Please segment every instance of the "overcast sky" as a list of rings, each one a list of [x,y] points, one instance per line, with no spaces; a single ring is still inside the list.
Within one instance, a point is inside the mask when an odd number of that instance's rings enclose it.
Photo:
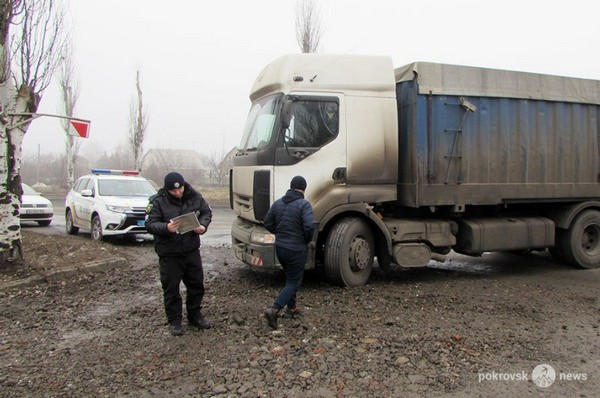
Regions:
[[[245,118],[250,105],[248,94],[256,76],[265,65],[282,54],[299,52],[294,29],[296,0],[220,0],[216,1],[184,0],[169,2],[162,0],[70,0],[70,13],[74,43],[74,61],[81,94],[74,116],[91,120],[91,138],[85,140],[80,153],[110,152],[127,141],[129,105],[135,93],[135,71],[140,70],[144,100],[150,119],[143,149],[160,148],[194,149],[209,154],[228,150],[239,143]],[[513,0],[494,1],[440,0],[316,0],[322,15],[323,33],[319,52],[387,55],[392,57],[395,67],[416,61],[430,61],[600,79],[600,3],[595,1]],[[23,143],[25,153],[51,153],[64,153],[64,135],[56,119],[40,118],[32,123]],[[61,113],[57,87],[54,83],[45,91],[38,113]]]

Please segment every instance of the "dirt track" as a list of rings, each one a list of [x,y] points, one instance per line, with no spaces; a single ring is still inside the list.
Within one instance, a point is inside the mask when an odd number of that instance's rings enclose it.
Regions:
[[[298,299],[307,308],[302,320],[281,320],[281,328],[273,333],[266,325],[260,311],[271,303],[283,280],[279,272],[255,272],[233,260],[228,247],[203,247],[208,292],[205,298],[205,312],[217,325],[210,331],[187,330],[182,338],[170,337],[165,324],[155,255],[150,244],[138,245],[117,245],[111,255],[120,254],[130,259],[128,267],[27,287],[0,290],[0,396],[269,396],[421,396],[442,395],[521,396],[525,395],[594,396],[600,389],[600,303],[599,294],[600,272],[575,270],[553,262],[545,255],[520,256],[496,253],[477,260],[455,255],[449,263],[431,268],[396,272],[390,280],[378,271],[366,287],[348,289],[333,287],[321,281],[319,273],[309,273]],[[532,368],[545,362],[555,368],[557,380],[549,388],[540,388],[530,381],[484,380],[525,372],[530,380]],[[561,371],[565,378],[585,374],[586,381],[559,380]]]

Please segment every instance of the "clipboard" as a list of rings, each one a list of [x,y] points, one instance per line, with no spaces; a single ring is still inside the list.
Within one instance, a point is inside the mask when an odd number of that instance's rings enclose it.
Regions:
[[[192,231],[201,225],[195,213],[196,212],[190,212],[171,219],[171,221],[175,222],[179,222],[179,227],[176,233],[181,234],[186,233]]]

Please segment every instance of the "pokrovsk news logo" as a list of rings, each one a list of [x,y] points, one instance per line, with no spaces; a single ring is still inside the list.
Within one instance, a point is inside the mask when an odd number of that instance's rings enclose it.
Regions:
[[[545,388],[551,386],[555,381],[556,377],[556,373],[554,369],[551,365],[547,364],[540,364],[535,367],[532,372],[531,377],[533,382],[539,387]]]
[[[561,381],[577,381],[581,382],[586,381],[588,377],[587,373],[579,373],[561,372],[557,374],[556,370],[549,364],[538,364],[533,370],[530,376],[526,371],[514,372],[480,372],[478,375],[478,379],[479,383],[493,381],[509,382],[514,381],[527,381],[531,380],[535,385],[541,388],[547,388],[553,385],[557,379]]]

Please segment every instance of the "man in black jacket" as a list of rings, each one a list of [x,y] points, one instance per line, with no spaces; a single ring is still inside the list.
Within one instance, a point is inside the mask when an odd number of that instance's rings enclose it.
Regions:
[[[182,279],[187,289],[186,302],[187,316],[190,324],[200,329],[209,329],[213,324],[205,319],[200,310],[204,292],[202,260],[200,254],[200,240],[199,235],[205,233],[212,217],[211,209],[200,193],[196,192],[184,179],[182,175],[176,172],[171,172],[164,177],[164,187],[149,199],[146,223],[147,230],[154,235],[155,249],[159,257],[160,275],[163,291],[165,311],[172,335],[176,336],[183,335],[182,322],[182,301],[179,290]],[[171,220],[176,217],[194,211],[201,225],[191,231],[184,233],[179,233],[179,223]]]
[[[265,216],[264,225],[269,231],[275,234],[275,244],[277,257],[283,268],[286,280],[284,286],[270,309],[264,314],[270,327],[276,330],[279,313],[283,307],[287,306],[287,315],[292,316],[298,313],[296,306],[296,293],[302,282],[307,256],[307,243],[312,240],[314,232],[314,218],[311,204],[303,198],[307,183],[303,176],[296,176],[291,180],[290,188],[283,197],[275,201]]]

